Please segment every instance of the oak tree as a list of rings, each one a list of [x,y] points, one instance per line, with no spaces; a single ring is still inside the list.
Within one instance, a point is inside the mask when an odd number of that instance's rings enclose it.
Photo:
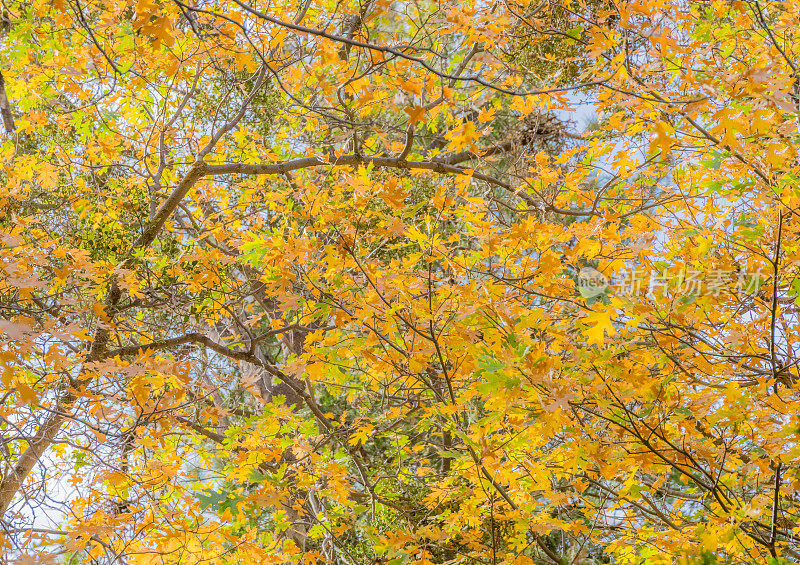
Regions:
[[[482,563],[669,563],[682,558],[746,564],[798,559],[800,397],[798,393],[798,169],[800,2],[743,0],[341,1],[27,0],[4,3],[0,41],[0,109],[6,134],[0,145],[0,448],[0,547],[8,557],[72,563]]]

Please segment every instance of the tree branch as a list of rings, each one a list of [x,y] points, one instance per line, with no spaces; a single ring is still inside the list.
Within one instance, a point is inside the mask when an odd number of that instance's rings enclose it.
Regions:
[[[442,78],[458,82],[472,82],[502,93],[519,96],[529,96],[577,90],[591,86],[596,86],[606,83],[607,79],[586,82],[575,85],[535,91],[515,91],[491,83],[476,75],[460,76],[441,71],[436,68],[422,58],[412,55],[406,52],[416,50],[412,45],[404,45],[393,47],[364,42],[349,38],[341,35],[333,34],[317,29],[277,19],[238,0],[234,0],[236,4],[252,15],[269,23],[298,32],[312,35],[344,44],[369,50],[384,53],[419,64],[426,70]],[[201,11],[201,9],[181,3],[179,4],[192,11]]]
[[[15,125],[9,101],[6,94],[4,77],[0,70],[0,113],[2,116],[6,132],[10,135],[14,133],[15,129]]]

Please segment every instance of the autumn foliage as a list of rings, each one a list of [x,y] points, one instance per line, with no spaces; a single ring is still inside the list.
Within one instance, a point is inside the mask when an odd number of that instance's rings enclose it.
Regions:
[[[799,0],[438,0],[219,0],[7,0],[0,22],[0,303],[0,550],[9,558],[55,563],[399,565],[403,564],[782,563],[800,560],[800,308],[800,34]]]

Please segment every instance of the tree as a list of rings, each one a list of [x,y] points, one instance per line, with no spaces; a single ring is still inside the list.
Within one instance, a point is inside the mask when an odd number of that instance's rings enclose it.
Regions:
[[[680,555],[740,564],[796,558],[798,397],[796,244],[798,87],[796,66],[798,2],[401,2],[325,3],[45,2],[8,3],[0,52],[0,104],[8,135],[2,145],[0,296],[3,467],[0,491],[4,551],[11,556],[123,563],[506,563],[669,562]],[[588,103],[598,122],[583,132],[565,116]]]

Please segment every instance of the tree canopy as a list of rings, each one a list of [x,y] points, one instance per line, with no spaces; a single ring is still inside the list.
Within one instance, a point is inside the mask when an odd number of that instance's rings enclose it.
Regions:
[[[740,0],[3,0],[0,30],[0,302],[0,552],[20,562],[153,564],[506,565],[617,563],[782,563],[800,560],[800,356],[800,160],[800,1]]]

